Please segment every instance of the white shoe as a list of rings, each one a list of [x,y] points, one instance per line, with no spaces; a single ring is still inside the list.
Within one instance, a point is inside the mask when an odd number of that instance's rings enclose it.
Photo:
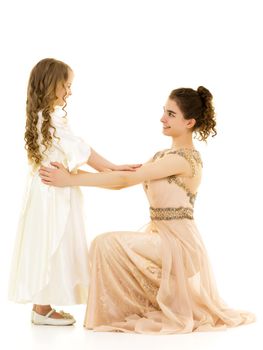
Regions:
[[[32,311],[31,318],[31,322],[36,325],[44,325],[63,326],[72,325],[76,322],[74,318],[74,317],[69,314],[65,313],[62,311],[59,313],[64,317],[60,319],[51,318],[50,316],[57,310],[53,309],[50,311],[45,315],[41,315],[34,311]]]

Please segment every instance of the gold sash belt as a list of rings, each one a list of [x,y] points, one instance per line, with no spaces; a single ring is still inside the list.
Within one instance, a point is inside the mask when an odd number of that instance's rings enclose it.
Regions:
[[[193,219],[193,209],[191,208],[186,207],[170,208],[156,208],[150,207],[150,216],[152,220],[166,220],[187,219]]]

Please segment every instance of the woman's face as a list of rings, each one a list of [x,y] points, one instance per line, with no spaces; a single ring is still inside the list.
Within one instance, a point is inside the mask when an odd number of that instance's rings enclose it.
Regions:
[[[67,99],[71,94],[72,96],[71,87],[74,76],[73,72],[70,69],[68,75],[68,79],[65,83],[59,82],[56,89],[56,95],[58,98],[55,103],[57,105],[59,105],[63,106],[65,103],[65,99]]]
[[[168,136],[177,137],[182,135],[190,131],[194,125],[196,120],[192,119],[186,120],[183,115],[176,102],[170,99],[168,99],[164,107],[164,112],[162,117],[160,120],[163,124],[163,134],[167,135]]]

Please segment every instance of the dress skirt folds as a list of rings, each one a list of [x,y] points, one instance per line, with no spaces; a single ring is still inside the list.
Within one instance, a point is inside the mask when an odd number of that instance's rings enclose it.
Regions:
[[[19,303],[52,304],[65,305],[86,303],[89,279],[88,258],[88,253],[82,209],[82,194],[78,187],[68,187],[60,188],[44,185],[38,174],[38,169],[30,169],[18,229],[12,263],[9,290],[9,299]],[[54,134],[52,147],[45,152],[42,144],[40,148],[45,157],[42,164],[48,166],[51,161],[57,161],[63,163],[71,172],[87,161],[90,154],[90,147],[79,138],[73,135],[68,125],[65,113],[61,107],[57,106],[51,116],[51,121],[55,129],[49,130]],[[38,130],[40,131],[42,120],[41,111],[38,115]],[[38,141],[41,142],[41,136]]]
[[[91,278],[84,326],[97,331],[116,331],[161,334],[184,333],[196,331],[205,331],[222,329],[248,323],[254,321],[254,315],[248,312],[230,309],[221,299],[216,287],[205,248],[193,218],[193,208],[196,192],[192,191],[194,181],[201,173],[202,163],[198,151],[184,149],[175,151],[171,150],[160,152],[152,159],[156,162],[168,154],[176,154],[182,156],[190,163],[192,170],[192,177],[171,176],[166,178],[145,183],[144,188],[150,204],[150,211],[151,221],[144,232],[111,232],[100,235],[91,243],[90,254]]]

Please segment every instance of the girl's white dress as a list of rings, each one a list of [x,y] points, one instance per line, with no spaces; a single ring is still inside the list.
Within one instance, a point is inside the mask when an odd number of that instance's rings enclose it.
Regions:
[[[37,169],[31,169],[28,178],[23,205],[18,228],[11,271],[9,290],[9,299],[15,302],[24,303],[68,305],[86,303],[89,279],[88,262],[88,250],[85,233],[84,221],[82,211],[82,195],[79,187],[67,187],[61,188],[44,185],[41,181]],[[70,129],[62,107],[56,106],[51,116],[52,125],[56,128],[52,146],[45,154],[45,158],[42,164],[50,166],[50,161],[57,161],[63,163],[70,171],[74,171],[88,160],[91,151],[89,146],[79,138],[73,135]],[[39,111],[38,130],[40,131],[42,120],[42,113]],[[43,154],[45,148],[41,145],[40,149]],[[49,130],[54,133],[53,127]]]

